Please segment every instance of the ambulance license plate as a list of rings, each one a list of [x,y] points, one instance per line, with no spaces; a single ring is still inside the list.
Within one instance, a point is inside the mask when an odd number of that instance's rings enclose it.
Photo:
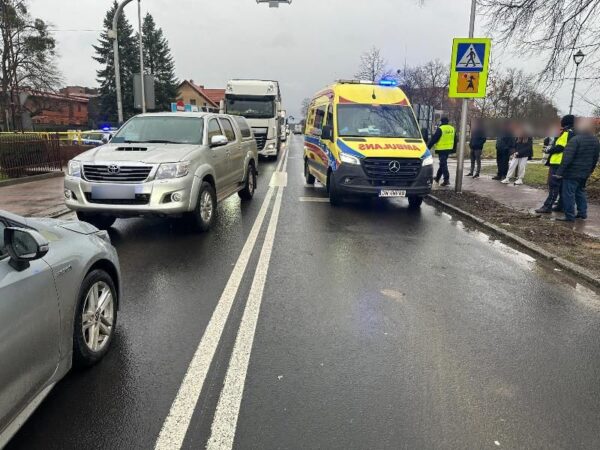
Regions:
[[[381,198],[398,197],[406,197],[406,191],[404,190],[381,190],[379,193],[379,197]]]

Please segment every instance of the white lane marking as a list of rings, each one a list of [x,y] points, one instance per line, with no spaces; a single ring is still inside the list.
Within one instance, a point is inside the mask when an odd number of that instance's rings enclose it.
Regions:
[[[279,187],[271,217],[248,299],[246,305],[221,393],[211,429],[211,435],[206,448],[210,450],[221,449],[231,449],[233,445],[246,377],[258,319],[275,237],[282,200],[283,188]]]
[[[314,197],[299,197],[299,201],[301,202],[305,202],[324,203],[328,203],[330,200],[328,198]]]
[[[284,187],[288,185],[288,174],[285,172],[275,172],[273,174],[269,184],[270,187]]]
[[[232,306],[255,245],[273,195],[273,188],[269,188],[253,227],[241,252],[234,268],[193,357],[168,415],[164,423],[155,446],[156,450],[179,449],[182,445],[211,363],[213,359],[220,340]]]

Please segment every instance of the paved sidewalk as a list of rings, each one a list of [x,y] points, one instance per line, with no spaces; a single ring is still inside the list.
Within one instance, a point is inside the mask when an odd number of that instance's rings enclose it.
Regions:
[[[67,211],[64,204],[63,181],[63,177],[55,177],[47,179],[8,186],[0,187],[0,210],[5,210],[23,216],[45,217],[49,216],[53,216]]]
[[[547,196],[547,191],[544,189],[533,188],[525,185],[517,186],[510,184],[506,185],[492,179],[492,175],[483,175],[479,178],[474,180],[470,177],[464,177],[463,186],[464,190],[473,192],[493,199],[507,206],[515,209],[532,213],[542,205]],[[592,204],[588,205],[588,219],[584,221],[578,219],[572,227],[576,230],[597,238],[600,238],[600,206]],[[456,162],[450,164],[451,180],[453,190],[456,170]],[[549,217],[560,217],[564,214],[554,213]],[[465,173],[468,173],[468,167],[465,163]],[[564,226],[570,226],[568,223]]]

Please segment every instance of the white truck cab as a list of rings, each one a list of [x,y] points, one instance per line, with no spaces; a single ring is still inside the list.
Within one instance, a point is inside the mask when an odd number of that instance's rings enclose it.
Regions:
[[[235,79],[228,82],[226,88],[225,98],[221,106],[222,113],[232,115],[238,115],[246,118],[253,131],[257,144],[259,154],[265,156],[277,156],[282,140],[282,106],[279,82],[270,80],[249,80]]]

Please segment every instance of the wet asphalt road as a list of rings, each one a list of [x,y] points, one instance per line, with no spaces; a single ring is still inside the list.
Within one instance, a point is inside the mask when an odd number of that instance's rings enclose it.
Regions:
[[[183,448],[205,448],[214,423],[222,423],[215,413],[226,377],[244,388],[239,411],[234,408],[235,448],[253,449],[482,448],[599,448],[600,436],[600,296],[587,287],[425,204],[420,212],[410,211],[402,200],[352,203],[337,209],[320,200],[326,196],[322,189],[305,187],[302,175],[302,139],[292,138],[286,176],[276,175],[268,188],[278,162],[261,162],[258,193],[250,204],[241,204],[237,196],[222,203],[215,230],[203,235],[188,234],[172,221],[119,220],[110,235],[119,251],[124,279],[124,294],[115,344],[107,358],[92,370],[68,374],[9,444],[8,449],[153,449],[193,357],[266,197],[271,203],[198,399],[183,438]],[[242,316],[254,293],[251,287],[266,265],[268,272],[255,327],[244,328]],[[280,191],[282,200],[268,266],[260,251],[271,242],[267,230]],[[241,371],[230,359],[236,345],[251,347],[248,367]]]

